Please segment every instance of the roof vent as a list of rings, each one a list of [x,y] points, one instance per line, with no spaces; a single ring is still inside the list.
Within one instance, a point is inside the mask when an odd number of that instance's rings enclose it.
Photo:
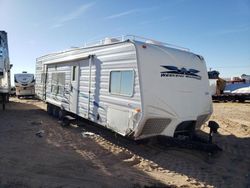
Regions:
[[[109,44],[117,42],[121,41],[115,38],[110,38],[106,37],[104,40],[104,44]]]
[[[27,73],[27,71],[23,71],[22,73]]]

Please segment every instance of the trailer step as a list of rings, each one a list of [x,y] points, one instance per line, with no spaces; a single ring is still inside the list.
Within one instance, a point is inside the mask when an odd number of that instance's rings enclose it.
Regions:
[[[72,123],[75,123],[76,122],[76,118],[69,115],[67,115],[63,117],[61,124],[63,126],[68,126]]]

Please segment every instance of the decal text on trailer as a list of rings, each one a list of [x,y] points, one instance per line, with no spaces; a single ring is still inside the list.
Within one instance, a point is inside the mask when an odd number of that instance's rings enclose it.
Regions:
[[[171,66],[161,65],[161,67],[162,67],[168,70],[169,71],[163,71],[159,73],[161,73],[161,77],[179,77],[194,78],[194,79],[201,80],[201,75],[200,77],[197,73],[201,72],[195,69],[187,69],[183,67],[181,68],[179,68],[175,66]]]

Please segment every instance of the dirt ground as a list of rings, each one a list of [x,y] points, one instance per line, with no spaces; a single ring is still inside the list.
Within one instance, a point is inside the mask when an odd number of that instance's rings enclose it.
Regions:
[[[12,98],[10,103],[7,104],[6,111],[0,111],[0,188],[19,187],[92,187],[180,187],[184,188],[191,187],[232,187],[244,188],[250,187],[250,103],[214,103],[214,114],[211,119],[217,121],[220,125],[219,133],[214,138],[215,142],[223,149],[223,151],[211,156],[204,152],[187,149],[182,149],[175,147],[171,147],[163,149],[158,147],[153,144],[137,144],[131,141],[121,137],[107,130],[91,125],[86,122],[81,122],[79,126],[72,126],[67,128],[60,126],[58,120],[48,115],[45,110],[46,106],[43,102],[36,100],[20,100]],[[208,128],[204,125],[201,130],[208,133]],[[85,132],[91,132],[91,135],[81,135]],[[40,137],[35,134],[39,131],[42,131]]]

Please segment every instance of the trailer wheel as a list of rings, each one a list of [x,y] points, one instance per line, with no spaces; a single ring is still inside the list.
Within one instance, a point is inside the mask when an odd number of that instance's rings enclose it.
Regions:
[[[47,104],[47,113],[50,115],[52,115],[53,111],[52,113],[52,105],[51,104]]]
[[[52,115],[56,118],[60,117],[59,116],[59,111],[58,107],[54,106],[53,105],[52,111]]]
[[[61,109],[60,109],[58,113],[58,116],[59,120],[63,120],[64,116],[66,115],[66,111],[65,111]]]
[[[63,118],[61,124],[61,126],[66,127],[68,127],[70,124],[70,120],[66,118]]]

